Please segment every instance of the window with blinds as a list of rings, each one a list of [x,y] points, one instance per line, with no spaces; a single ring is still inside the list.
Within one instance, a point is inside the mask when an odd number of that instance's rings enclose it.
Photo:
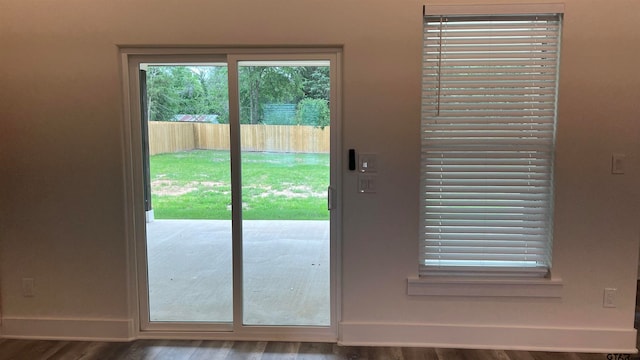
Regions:
[[[553,193],[553,170],[561,15],[473,16],[424,16],[424,41],[422,111],[421,236],[420,275],[465,275],[544,276],[548,274],[551,264]]]

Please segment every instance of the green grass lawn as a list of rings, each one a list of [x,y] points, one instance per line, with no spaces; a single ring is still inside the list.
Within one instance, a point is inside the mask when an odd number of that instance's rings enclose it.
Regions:
[[[252,220],[260,219],[269,220],[289,219],[300,220],[328,220],[326,193],[329,182],[329,154],[262,153],[243,153],[242,162],[243,192],[243,219]],[[152,193],[152,203],[156,219],[231,219],[230,157],[228,151],[195,150],[176,153],[150,156],[150,162]]]

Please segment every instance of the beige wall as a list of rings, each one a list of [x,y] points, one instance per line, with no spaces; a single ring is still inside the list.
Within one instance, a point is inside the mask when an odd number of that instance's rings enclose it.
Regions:
[[[52,1],[2,1],[0,8],[0,205],[2,305],[5,327],[22,319],[128,320],[127,276],[122,137],[122,99],[117,45],[152,44],[259,45],[344,45],[343,147],[379,154],[378,194],[364,196],[355,192],[355,174],[343,173],[344,201],[342,299],[344,324],[356,324],[357,334],[343,334],[361,342],[378,343],[399,341],[384,331],[415,326],[422,343],[430,343],[428,328],[443,325],[477,330],[478,335],[489,327],[506,328],[578,329],[604,335],[596,346],[606,349],[633,348],[633,325],[640,211],[640,100],[640,75],[636,58],[640,57],[640,2],[633,0],[567,0],[563,38],[557,151],[554,274],[565,282],[561,299],[467,298],[407,297],[406,278],[417,274],[421,28],[421,2],[412,0],[234,1],[204,1],[80,0]],[[610,176],[611,153],[627,153],[627,174]],[[602,308],[602,292],[605,287],[618,288],[618,308]],[[36,278],[36,298],[21,297],[22,277]],[[525,347],[542,346],[533,339],[501,339],[503,344]],[[571,339],[558,339],[555,348],[574,346]],[[464,344],[464,339],[451,330],[451,344]],[[479,0],[441,1],[432,3],[484,3]]]

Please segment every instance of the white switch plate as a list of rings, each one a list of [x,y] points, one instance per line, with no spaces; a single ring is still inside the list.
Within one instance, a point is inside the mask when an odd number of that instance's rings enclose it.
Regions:
[[[377,172],[377,156],[378,155],[369,153],[367,154],[359,154],[359,171],[363,173],[366,173]]]
[[[612,156],[611,173],[614,174],[624,174],[625,172],[625,154],[621,154],[617,153],[619,154],[613,154]]]
[[[375,175],[358,175],[358,192],[361,193],[376,193],[376,187],[377,180]]]

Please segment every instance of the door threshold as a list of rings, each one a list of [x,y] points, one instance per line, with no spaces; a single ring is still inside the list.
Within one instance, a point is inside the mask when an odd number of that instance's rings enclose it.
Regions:
[[[137,335],[136,339],[171,340],[209,340],[232,341],[274,341],[297,342],[312,342],[337,343],[338,340],[332,328],[314,329],[290,327],[280,329],[278,328],[269,327],[268,329],[249,329],[241,332],[225,331],[164,331],[150,330],[140,331]]]

